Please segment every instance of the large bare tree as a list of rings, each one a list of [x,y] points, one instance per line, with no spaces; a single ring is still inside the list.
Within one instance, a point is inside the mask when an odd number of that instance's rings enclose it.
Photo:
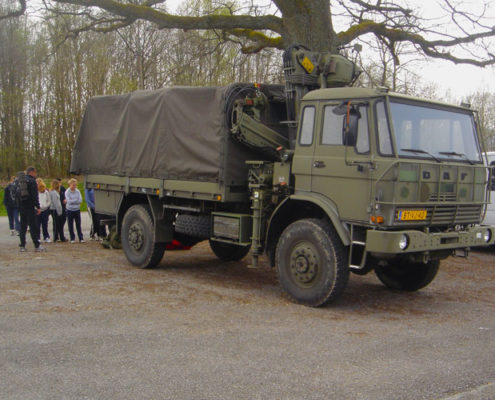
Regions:
[[[66,5],[78,6],[81,13],[89,17],[92,23],[80,28],[105,32],[127,26],[140,19],[152,22],[160,29],[215,30],[226,39],[241,40],[243,52],[253,53],[265,48],[283,49],[295,43],[304,45],[314,50],[337,52],[366,35],[373,35],[389,47],[392,52],[400,42],[410,45],[425,57],[445,59],[453,62],[483,66],[495,64],[495,51],[491,49],[495,35],[495,28],[487,13],[490,9],[488,0],[479,0],[476,12],[469,4],[454,0],[432,0],[431,4],[438,4],[443,14],[435,19],[421,17],[421,10],[409,7],[405,0],[273,0],[265,13],[256,13],[255,1],[251,0],[251,7],[241,7],[236,1],[218,3],[218,9],[198,16],[181,16],[167,12],[165,0],[43,0],[47,6],[57,7],[58,12]],[[18,0],[18,7],[8,11],[12,15],[25,11],[26,1]],[[334,20],[344,21],[344,27],[339,30],[334,28]]]

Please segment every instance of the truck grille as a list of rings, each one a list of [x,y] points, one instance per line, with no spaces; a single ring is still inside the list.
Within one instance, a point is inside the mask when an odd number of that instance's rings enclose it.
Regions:
[[[444,192],[446,193],[432,193],[427,201],[432,202],[450,202],[455,201],[457,200],[456,195],[456,193]]]

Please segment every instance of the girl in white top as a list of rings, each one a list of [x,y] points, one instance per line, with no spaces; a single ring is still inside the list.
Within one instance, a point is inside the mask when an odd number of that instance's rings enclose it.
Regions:
[[[43,236],[44,241],[47,243],[51,242],[50,236],[48,232],[48,223],[50,212],[51,198],[49,192],[46,188],[44,181],[40,179],[38,182],[38,194],[41,212],[38,217],[39,223],[40,228],[42,228]]]

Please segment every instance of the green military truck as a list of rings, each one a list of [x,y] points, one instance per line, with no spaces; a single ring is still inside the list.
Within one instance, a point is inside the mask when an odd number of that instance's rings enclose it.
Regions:
[[[85,186],[95,190],[96,211],[108,215],[129,262],[141,268],[155,267],[161,260],[167,244],[175,239],[189,246],[207,239],[216,256],[223,260],[241,260],[251,249],[252,265],[256,266],[259,256],[266,253],[271,265],[276,267],[282,289],[293,301],[310,306],[321,306],[338,298],[345,289],[350,272],[363,275],[373,270],[384,285],[397,290],[413,291],[423,288],[435,278],[441,260],[451,255],[467,256],[470,247],[489,245],[494,242],[494,227],[480,225],[487,203],[487,170],[482,156],[483,148],[475,113],[469,108],[428,101],[392,93],[385,89],[369,89],[350,87],[359,72],[354,64],[340,56],[313,52],[301,47],[292,47],[284,54],[285,86],[236,84],[225,87],[172,87],[150,92],[140,91],[128,95],[95,97],[89,101],[73,153],[71,172],[85,175]]]

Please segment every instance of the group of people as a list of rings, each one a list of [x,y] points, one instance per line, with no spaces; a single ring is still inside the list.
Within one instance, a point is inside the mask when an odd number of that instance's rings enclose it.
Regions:
[[[67,242],[64,232],[65,223],[67,220],[70,239],[70,243],[75,243],[76,237],[74,230],[74,223],[79,242],[85,242],[81,228],[81,218],[80,207],[83,200],[80,192],[77,188],[77,180],[73,178],[69,180],[67,189],[62,185],[60,179],[52,179],[49,190],[43,180],[37,176],[37,171],[35,167],[28,167],[25,172],[24,181],[24,192],[20,194],[20,177],[12,177],[11,181],[5,190],[4,201],[7,210],[11,235],[19,235],[21,252],[26,252],[26,234],[28,229],[36,251],[42,251],[46,250],[41,244],[41,234],[45,243],[49,243],[53,241]],[[93,212],[94,218],[98,218],[94,212],[94,193],[86,193],[88,205]],[[51,215],[54,236],[51,237],[49,231],[49,219]],[[100,228],[96,232],[99,236],[104,234]]]

